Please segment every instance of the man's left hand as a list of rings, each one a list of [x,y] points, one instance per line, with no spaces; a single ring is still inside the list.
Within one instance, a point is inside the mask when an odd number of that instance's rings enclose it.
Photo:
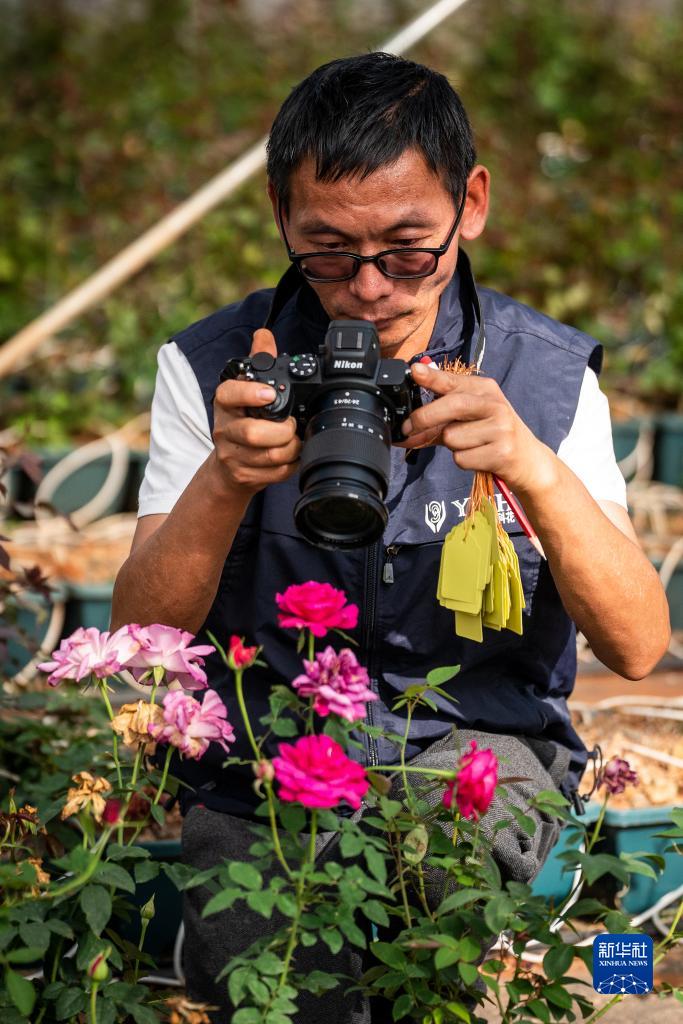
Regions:
[[[496,474],[521,494],[544,484],[552,469],[553,452],[538,440],[517,414],[494,379],[472,375],[456,375],[419,363],[412,365],[413,378],[420,386],[433,392],[436,397],[433,401],[414,410],[402,427],[406,439],[401,446],[410,449],[432,444],[441,444],[452,450],[455,463],[462,469]]]

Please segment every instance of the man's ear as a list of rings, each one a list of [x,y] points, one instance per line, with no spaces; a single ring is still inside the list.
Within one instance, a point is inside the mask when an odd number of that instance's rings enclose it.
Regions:
[[[487,168],[482,165],[477,165],[472,171],[468,179],[468,193],[460,229],[460,237],[470,241],[476,238],[483,232],[487,220],[489,203],[490,174]]]
[[[278,197],[272,182],[268,180],[267,187],[267,192],[271,205],[274,219],[280,236],[283,241],[281,227],[278,215]]]

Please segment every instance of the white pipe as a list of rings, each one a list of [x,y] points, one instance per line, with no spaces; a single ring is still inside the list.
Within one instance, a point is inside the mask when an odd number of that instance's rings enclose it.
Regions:
[[[30,355],[44,340],[62,330],[66,325],[112,292],[226,198],[266,164],[266,135],[245,153],[114,257],[90,277],[7,341],[0,348],[0,378],[7,374],[23,359]],[[419,41],[448,16],[462,6],[468,0],[439,0],[378,48],[399,55]]]

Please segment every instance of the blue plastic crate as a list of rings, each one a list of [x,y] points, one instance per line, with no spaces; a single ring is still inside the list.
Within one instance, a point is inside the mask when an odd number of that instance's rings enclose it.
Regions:
[[[570,836],[577,836],[567,825],[562,831],[559,839],[539,873],[532,883],[532,893],[536,896],[542,896],[548,901],[552,900],[557,904],[563,901],[571,892],[573,877],[573,872],[564,870],[564,862],[557,856],[571,848],[575,848],[576,838],[570,843]],[[583,815],[574,817],[576,823],[583,826],[594,824],[598,817],[601,804],[592,802],[587,804]]]
[[[671,817],[672,806],[639,809],[607,810],[605,818],[605,832],[614,854],[644,852],[663,855],[666,863],[663,873],[655,880],[639,875],[633,875],[628,891],[621,896],[622,907],[629,914],[639,914],[655,904],[660,898],[683,884],[683,854],[674,852],[665,854],[664,850],[674,842],[669,838],[655,838],[656,833],[672,827],[673,823]]]

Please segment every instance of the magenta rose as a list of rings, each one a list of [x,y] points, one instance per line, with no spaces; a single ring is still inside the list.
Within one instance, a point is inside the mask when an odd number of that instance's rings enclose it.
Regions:
[[[154,624],[144,627],[134,624],[128,627],[130,635],[137,643],[136,651],[126,664],[138,682],[154,682],[154,669],[164,669],[167,682],[178,681],[185,690],[205,689],[208,685],[205,672],[203,670],[204,660],[203,656],[213,653],[215,648],[209,645],[190,646],[195,634],[162,624]]]
[[[327,583],[310,581],[303,584],[289,586],[283,594],[276,594],[276,601],[279,609],[278,624],[283,628],[309,629],[315,637],[324,637],[330,629],[351,629],[356,627],[358,619],[358,607],[353,604],[347,604],[346,594]]]
[[[280,756],[273,758],[272,763],[275,777],[279,785],[279,796],[281,800],[297,802],[309,808],[332,808],[345,800],[353,809],[359,809],[362,799],[369,787],[369,781],[364,768],[347,757],[342,748],[337,742],[324,734],[301,737],[294,745],[279,744]]]
[[[123,627],[112,634],[100,631],[94,627],[85,628],[80,627],[70,636],[62,640],[58,649],[52,652],[52,660],[38,665],[40,670],[49,673],[48,684],[52,686],[58,686],[64,678],[79,681],[92,675],[102,679],[121,670],[138,649],[139,644],[129,633],[128,627]]]
[[[486,812],[493,798],[498,776],[498,762],[496,756],[491,749],[477,750],[476,741],[472,740],[468,751],[461,758],[456,776],[447,786],[442,798],[443,806],[452,809],[454,795],[457,807],[461,815],[469,820],[476,819]]]
[[[302,697],[313,697],[313,709],[323,717],[334,713],[351,722],[366,718],[366,703],[379,698],[369,687],[369,679],[367,671],[357,660],[353,652],[346,647],[337,653],[331,646],[327,646],[324,651],[316,654],[314,661],[304,660],[306,672],[293,680],[292,685]]]

